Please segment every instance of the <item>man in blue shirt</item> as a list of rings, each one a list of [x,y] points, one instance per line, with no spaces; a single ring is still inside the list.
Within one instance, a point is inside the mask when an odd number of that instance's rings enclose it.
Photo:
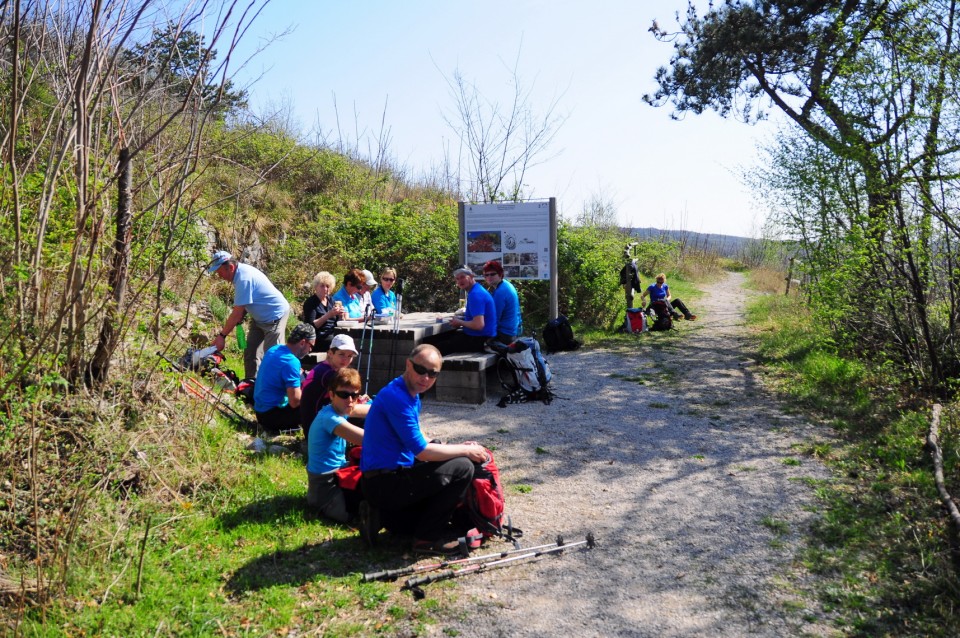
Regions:
[[[361,504],[361,534],[368,545],[374,545],[380,529],[379,514],[381,510],[397,519],[405,517],[413,528],[415,552],[447,554],[459,551],[458,537],[463,532],[451,528],[451,519],[473,478],[474,464],[486,461],[485,449],[477,443],[455,445],[428,442],[421,429],[419,419],[421,403],[419,395],[433,387],[442,365],[442,356],[436,348],[428,344],[420,344],[414,348],[405,363],[404,373],[392,381],[377,394],[365,420],[361,465],[363,474],[362,487],[366,501]]]
[[[268,350],[264,356],[254,388],[254,408],[258,422],[268,433],[275,434],[282,430],[295,429],[300,427],[301,384],[302,380],[300,359],[311,351],[316,337],[315,329],[308,323],[301,323],[296,326],[284,344],[278,345]]]
[[[462,318],[454,316],[450,321],[451,325],[461,330],[445,332],[425,340],[436,346],[444,356],[458,352],[483,352],[487,341],[497,335],[497,317],[495,304],[493,298],[482,285],[475,282],[475,273],[466,265],[455,270],[453,274],[458,287],[466,293],[466,306]]]
[[[514,286],[503,278],[504,271],[500,261],[492,260],[486,263],[483,268],[483,274],[486,284],[490,289],[494,300],[497,317],[497,340],[507,344],[513,343],[522,332],[522,322],[520,304],[518,294]]]
[[[217,251],[207,269],[208,274],[216,273],[220,278],[233,284],[235,289],[233,308],[222,329],[212,342],[221,352],[225,347],[226,337],[243,321],[245,314],[250,314],[251,322],[244,351],[244,368],[245,378],[256,378],[263,353],[281,342],[284,335],[290,307],[284,296],[270,281],[265,274],[253,266],[238,263],[228,251]]]

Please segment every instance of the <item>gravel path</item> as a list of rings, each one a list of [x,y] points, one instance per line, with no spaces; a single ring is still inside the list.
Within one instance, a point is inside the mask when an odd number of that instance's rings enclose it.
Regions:
[[[557,399],[552,404],[530,403],[497,408],[493,400],[478,408],[427,403],[423,423],[429,435],[452,441],[478,440],[495,449],[507,491],[507,505],[514,524],[525,530],[524,547],[552,542],[559,533],[568,541],[582,540],[592,530],[599,547],[459,579],[454,589],[456,615],[426,629],[434,635],[497,636],[746,636],[830,635],[824,616],[803,594],[806,574],[792,561],[809,522],[812,491],[803,478],[828,478],[827,469],[795,447],[827,435],[799,416],[785,414],[753,373],[751,349],[742,321],[746,295],[742,275],[734,273],[713,285],[691,307],[701,317],[695,322],[679,322],[675,332],[639,334],[630,350],[593,349],[550,356]],[[493,552],[507,546],[493,543]]]

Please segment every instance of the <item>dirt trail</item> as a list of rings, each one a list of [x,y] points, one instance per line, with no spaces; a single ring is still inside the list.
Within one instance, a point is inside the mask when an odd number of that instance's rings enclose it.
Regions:
[[[792,561],[811,516],[812,490],[804,478],[828,478],[827,470],[797,448],[824,434],[798,416],[785,414],[756,378],[742,317],[746,298],[742,275],[734,273],[708,288],[704,297],[689,304],[700,320],[680,323],[676,332],[637,335],[636,346],[623,352],[601,349],[551,355],[557,400],[548,406],[538,403],[497,408],[493,401],[478,407],[426,404],[424,424],[430,435],[449,440],[479,440],[494,448],[507,486],[508,509],[515,525],[526,530],[524,546],[549,543],[560,533],[568,540],[582,540],[592,530],[600,544],[596,549],[459,579],[455,587],[457,614],[427,629],[436,635],[505,636],[746,636],[829,635],[828,623],[802,594],[805,576]]]

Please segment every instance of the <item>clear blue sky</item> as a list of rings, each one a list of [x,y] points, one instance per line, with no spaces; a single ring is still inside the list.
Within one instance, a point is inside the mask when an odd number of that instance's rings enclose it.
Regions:
[[[507,95],[514,62],[525,85],[533,87],[531,106],[541,114],[554,99],[566,118],[550,150],[557,155],[527,175],[528,197],[557,197],[561,213],[572,219],[593,196],[613,202],[621,224],[753,236],[764,220],[761,208],[738,178],[740,168],[754,165],[757,142],[770,135],[772,125],[755,127],[709,114],[671,121],[669,107],[653,108],[643,103],[640,96],[655,89],[654,72],[669,60],[673,47],[656,41],[647,29],[655,18],[665,30],[675,31],[675,11],[686,7],[686,0],[603,0],[592,3],[569,0],[487,0],[483,2],[350,0],[272,0],[250,30],[237,56],[242,59],[265,40],[291,26],[294,32],[275,41],[248,63],[234,79],[248,88],[254,110],[263,111],[287,101],[304,131],[321,130],[336,142],[335,95],[344,137],[354,142],[357,128],[375,136],[384,117],[390,136],[389,152],[395,162],[416,174],[442,162],[444,146],[456,142],[442,115],[455,105],[445,80],[457,69],[488,98]],[[374,139],[360,139],[361,150]]]

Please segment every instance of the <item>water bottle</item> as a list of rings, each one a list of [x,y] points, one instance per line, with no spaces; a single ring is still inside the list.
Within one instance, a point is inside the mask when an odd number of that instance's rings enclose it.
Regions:
[[[243,328],[242,324],[237,324],[236,329],[236,334],[238,346],[241,350],[245,350],[246,346],[246,341],[245,332]]]

